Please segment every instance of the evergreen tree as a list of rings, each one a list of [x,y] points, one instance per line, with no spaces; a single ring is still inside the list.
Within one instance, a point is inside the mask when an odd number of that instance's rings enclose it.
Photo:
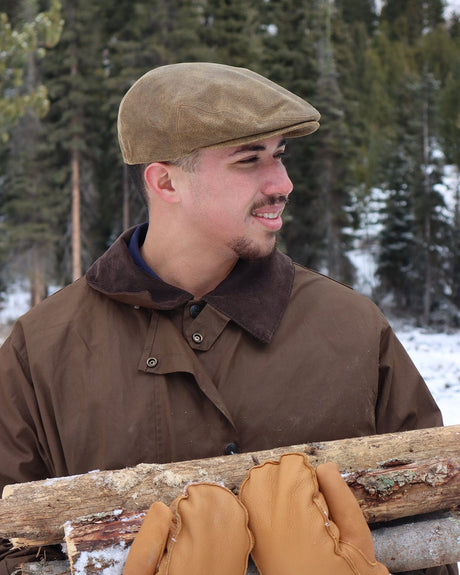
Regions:
[[[333,4],[325,0],[322,7],[323,31],[319,43],[319,73],[317,87],[317,96],[325,119],[318,135],[317,150],[315,161],[319,176],[317,182],[321,196],[326,235],[325,267],[329,275],[338,279],[352,283],[352,269],[346,255],[349,248],[348,238],[345,231],[350,224],[346,211],[350,204],[348,169],[350,146],[349,128],[344,113],[345,104],[339,81],[335,55],[336,50],[340,51],[341,45],[337,42],[334,46],[332,29],[333,17]]]
[[[460,100],[458,96],[460,92],[460,43],[459,41],[455,55],[452,59],[450,69],[440,95],[439,103],[440,111],[440,132],[442,147],[448,162],[454,164],[460,169]]]
[[[48,147],[46,170],[49,186],[59,191],[65,216],[60,223],[60,231],[64,239],[58,255],[61,273],[61,282],[67,282],[81,274],[100,252],[97,242],[99,213],[97,207],[99,193],[104,194],[108,190],[98,187],[96,176],[97,166],[103,159],[104,116],[101,111],[105,96],[102,35],[101,30],[95,23],[100,21],[101,13],[100,6],[89,0],[64,0],[63,5],[65,25],[59,47],[47,61],[45,72],[47,76],[51,103],[50,112],[45,123]]]
[[[257,52],[257,33],[259,25],[257,6],[260,3],[256,0],[205,0],[203,4],[202,24],[199,29],[200,40],[209,50],[211,61],[230,65],[254,68]]]
[[[396,308],[400,310],[409,310],[412,306],[412,284],[414,280],[412,269],[415,253],[415,238],[412,231],[414,227],[410,194],[407,189],[403,171],[405,167],[404,162],[396,153],[392,159],[392,181],[388,182],[388,192],[386,205],[383,211],[382,226],[382,231],[380,235],[381,248],[379,252],[378,265],[378,273],[380,280],[379,292],[376,297],[383,297],[390,292],[394,297]]]
[[[9,7],[20,24],[18,29],[13,28],[7,13],[0,13],[0,139],[5,143],[8,139],[8,131],[27,110],[32,110],[39,116],[43,117],[48,110],[49,103],[47,97],[46,87],[37,81],[31,82],[30,78],[23,78],[26,68],[30,72],[32,63],[43,57],[48,49],[53,47],[58,42],[62,27],[62,21],[60,13],[60,4],[58,0],[52,0],[49,11],[39,13],[36,1],[32,0],[24,1]]]
[[[125,166],[123,166],[117,141],[116,122],[118,107],[122,96],[141,75],[154,67],[181,61],[198,61],[211,59],[209,50],[202,42],[199,36],[203,21],[202,15],[204,8],[200,0],[143,0],[132,3],[117,3],[115,7],[111,1],[102,3],[104,27],[104,85],[107,91],[102,109],[105,119],[105,136],[102,143],[104,151],[104,162],[98,164],[98,177],[99,185],[112,191],[99,196],[100,205],[99,210],[101,220],[99,224],[100,234],[99,244],[102,249],[107,238],[112,238],[123,229],[146,218],[146,211],[143,199],[128,180]]]
[[[294,4],[288,0],[272,0],[261,5],[262,25],[261,32],[262,48],[260,64],[261,72],[274,81],[308,100],[322,112],[321,104],[316,97],[316,90],[318,78],[318,41],[321,34],[322,21],[320,7],[313,2]],[[283,246],[296,261],[313,268],[319,268],[323,266],[326,242],[324,216],[321,195],[318,184],[318,175],[313,164],[317,153],[318,133],[308,137],[290,141],[288,148],[287,168],[294,185],[294,193],[287,210],[282,235]]]
[[[145,218],[145,206],[127,180],[117,142],[116,119],[120,98],[140,75],[156,66],[181,61],[214,61],[248,67],[265,75],[311,102],[322,114],[321,128],[314,136],[289,141],[287,166],[295,187],[281,239],[281,247],[302,264],[325,271],[341,280],[352,281],[352,270],[347,258],[352,223],[359,224],[359,213],[350,211],[351,197],[358,208],[372,188],[385,189],[388,199],[383,215],[379,272],[383,287],[393,293],[398,304],[420,314],[443,304],[448,294],[458,304],[460,298],[459,217],[447,213],[438,190],[443,168],[440,147],[448,162],[459,165],[458,55],[460,26],[456,17],[447,26],[442,19],[443,0],[387,0],[378,19],[374,0],[314,0],[299,3],[292,0],[146,0],[92,3],[88,0],[63,0],[63,13],[66,23],[60,43],[42,60],[29,47],[24,55],[3,49],[8,35],[2,34],[2,60],[8,52],[8,69],[19,70],[20,81],[12,93],[30,97],[42,85],[48,86],[49,115],[42,119],[23,106],[8,125],[23,117],[11,133],[10,151],[0,147],[0,162],[5,166],[0,177],[0,224],[2,228],[0,254],[20,245],[30,262],[35,248],[41,274],[50,282],[52,265],[57,255],[59,283],[71,281],[71,252],[84,270],[124,228]],[[44,2],[36,0],[5,1],[10,24],[21,30],[25,6],[32,10],[27,21],[33,22]],[[1,75],[0,112],[11,89],[11,76]],[[81,255],[71,243],[71,233],[81,225]],[[76,200],[72,225],[72,189]]]
[[[380,54],[382,81],[388,82],[387,97],[388,102],[386,124],[390,121],[393,128],[382,132],[380,149],[383,153],[377,174],[384,186],[393,181],[390,169],[395,164],[391,160],[395,149],[404,162],[403,181],[399,181],[399,195],[390,195],[382,241],[382,252],[379,269],[383,285],[393,285],[395,298],[400,302],[404,299],[413,312],[420,313],[425,323],[429,323],[432,310],[439,306],[445,298],[446,278],[445,274],[448,237],[443,211],[444,202],[436,187],[441,182],[441,172],[436,152],[437,132],[436,104],[441,78],[436,78],[439,68],[429,69],[430,60],[423,57],[424,49],[427,45],[426,35],[437,32],[437,27],[430,31],[429,25],[438,26],[439,2],[424,2],[422,13],[416,24],[409,23],[414,5],[409,1],[399,4],[389,1],[381,12],[384,20],[382,28],[388,40],[383,44],[380,37],[376,47],[398,48],[398,66],[388,51]],[[399,273],[388,264],[389,250],[384,242],[388,240],[390,215],[398,208],[390,206],[393,196],[399,202],[402,188],[407,196],[406,205],[411,207],[412,213],[407,222],[413,222],[412,228],[401,234],[401,239],[410,238],[410,243],[399,242],[400,249],[414,255],[409,269],[403,267]],[[401,275],[403,270],[413,282],[405,285]],[[410,293],[404,295],[400,290],[403,285]],[[382,121],[378,118],[377,125]]]
[[[443,22],[444,3],[443,0],[386,0],[383,5],[381,13],[381,19],[389,24],[390,37],[395,40],[401,40],[407,42],[411,45],[419,41],[420,37],[429,29],[433,29]]]
[[[46,113],[49,103],[40,68],[41,60],[45,53],[45,47],[51,48],[58,40],[62,25],[59,3],[53,2],[49,12],[39,13],[37,3],[33,0],[24,0],[16,5],[15,16],[18,21],[22,21],[22,31],[15,34],[9,28],[9,37],[11,41],[9,55],[3,64],[8,65],[9,57],[13,55],[15,70],[9,81],[7,73],[4,78],[3,89],[9,88],[3,97],[3,118],[2,122],[3,136],[11,135],[8,151],[5,173],[0,186],[2,234],[0,250],[7,261],[16,266],[16,274],[30,278],[31,304],[35,304],[46,296],[47,286],[52,277],[49,254],[53,244],[57,241],[56,230],[57,215],[55,198],[44,182],[39,157],[43,135],[43,127],[40,117]]]
[[[457,172],[454,194],[454,212],[452,218],[452,232],[450,250],[450,263],[449,284],[452,295],[451,297],[453,304],[460,308],[460,101],[458,95],[460,91],[460,47],[459,20],[457,16],[450,24],[451,33],[450,38],[453,48],[450,68],[440,96],[440,128],[442,147],[448,163],[455,165]]]

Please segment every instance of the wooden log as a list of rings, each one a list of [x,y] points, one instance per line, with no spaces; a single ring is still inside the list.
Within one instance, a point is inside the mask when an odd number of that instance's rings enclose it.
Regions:
[[[71,575],[70,561],[52,561],[48,562],[41,560],[43,561],[24,564],[21,568],[14,571],[12,575]]]
[[[369,522],[385,520],[428,512],[434,509],[446,509],[460,501],[459,486],[460,425],[447,427],[413,431],[294,446],[258,452],[169,464],[143,464],[125,470],[94,472],[70,477],[6,486],[0,504],[0,536],[10,539],[15,546],[42,545],[61,542],[64,537],[63,524],[67,521],[83,516],[120,509],[137,512],[147,508],[155,499],[169,504],[188,483],[199,481],[220,482],[235,492],[251,467],[263,461],[277,459],[284,453],[293,451],[306,453],[313,465],[327,461],[336,462],[355,493]],[[374,467],[374,477],[381,480],[380,484],[364,480],[364,471]],[[407,466],[424,464],[429,457],[433,461],[416,474],[413,467],[406,474]],[[415,489],[413,497],[407,495],[410,489]]]
[[[113,575],[121,575],[130,542],[137,528],[133,526],[134,513],[117,512],[93,519],[87,518],[68,523],[66,527],[68,551],[73,565],[72,573],[69,562],[31,563],[23,566],[22,575],[92,575],[98,575],[109,572]],[[372,532],[377,559],[388,567],[391,573],[428,568],[460,561],[460,511],[439,515],[419,517],[408,523],[378,527]],[[246,575],[255,575],[258,571],[250,564]],[[117,541],[117,533],[121,533],[121,538]]]
[[[12,575],[72,575],[72,573],[69,561],[62,560],[64,561],[56,561],[46,562],[42,561],[24,564],[22,566],[12,573]]]
[[[402,571],[423,569],[448,564],[460,562],[460,512],[456,511],[451,513],[439,514],[431,517],[415,518],[411,521],[394,525],[382,526],[373,532],[374,546],[377,558],[386,565],[391,573],[397,573]]]
[[[357,499],[368,523],[387,521],[451,508],[460,504],[460,454],[450,459],[437,458],[427,461],[378,469],[345,474],[344,478]]]

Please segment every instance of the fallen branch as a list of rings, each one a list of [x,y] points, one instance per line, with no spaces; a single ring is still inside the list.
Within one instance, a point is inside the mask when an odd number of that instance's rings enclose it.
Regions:
[[[266,460],[277,459],[283,453],[293,451],[306,453],[314,465],[326,461],[336,461],[355,494],[369,522],[388,520],[449,508],[460,502],[460,425],[454,426],[294,446],[259,452],[169,464],[144,464],[124,470],[95,472],[82,475],[9,486],[5,487],[0,505],[0,536],[11,539],[15,546],[41,545],[61,542],[64,538],[64,523],[80,517],[120,509],[137,513],[147,508],[156,499],[169,504],[189,482],[213,481],[222,483],[232,490],[236,490],[252,466]]]

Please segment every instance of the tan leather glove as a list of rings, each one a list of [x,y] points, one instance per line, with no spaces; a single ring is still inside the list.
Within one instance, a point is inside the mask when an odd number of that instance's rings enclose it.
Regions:
[[[253,558],[261,575],[386,575],[389,571],[380,563],[376,562],[371,534],[357,501],[341,476],[335,463],[318,466],[317,473],[302,453],[290,453],[282,456],[279,461],[271,461],[252,468],[240,488],[239,497],[249,512],[249,526],[254,538]]]
[[[253,542],[252,536],[248,528],[248,516],[244,507],[231,491],[218,484],[199,483],[187,486],[184,494],[175,499],[169,508],[161,502],[154,503],[147,513],[140,529],[133,542],[124,567],[123,575],[221,575],[245,575],[249,556]]]

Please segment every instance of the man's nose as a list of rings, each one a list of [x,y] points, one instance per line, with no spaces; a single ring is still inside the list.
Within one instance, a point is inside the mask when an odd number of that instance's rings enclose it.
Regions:
[[[282,195],[287,197],[293,190],[293,184],[289,177],[286,169],[284,165],[275,166],[268,179],[264,190],[266,195],[274,195],[272,194]]]

